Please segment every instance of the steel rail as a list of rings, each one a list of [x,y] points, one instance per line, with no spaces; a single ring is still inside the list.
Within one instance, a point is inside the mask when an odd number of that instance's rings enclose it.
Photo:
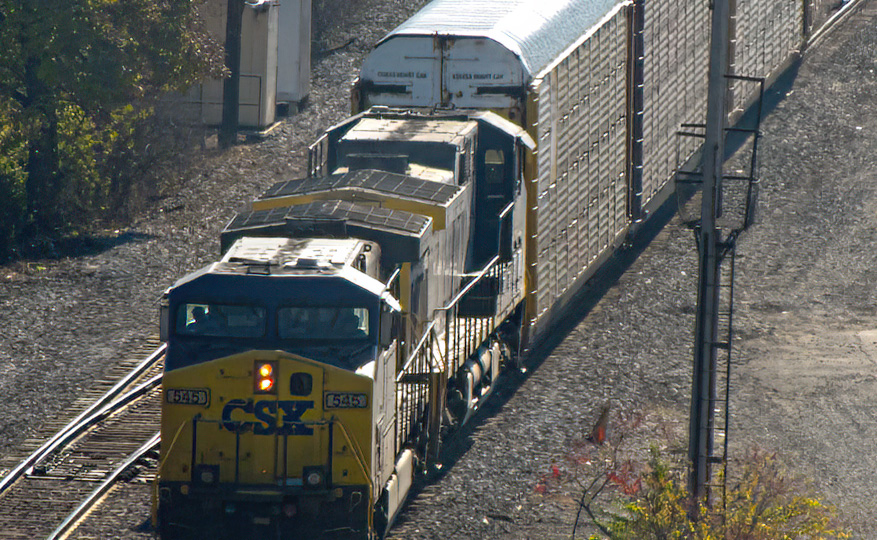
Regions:
[[[102,417],[111,405],[117,408],[122,400],[129,401],[135,397],[132,393],[143,388],[148,384],[154,386],[160,382],[161,375],[154,377],[136,389],[117,401],[112,402],[123,390],[155,364],[165,352],[166,344],[163,344],[158,348],[103,395],[64,428],[49,439],[43,445],[6,474],[0,481],[0,494],[4,491],[22,476],[32,470],[34,466],[60,447],[72,440],[71,434],[77,429],[84,429],[80,427]]]
[[[850,0],[844,5],[831,17],[807,40],[806,45],[807,49],[814,47],[832,30],[842,21],[846,19],[854,10],[865,2],[865,0]]]
[[[157,447],[160,442],[160,432],[156,432],[153,436],[105,478],[98,487],[91,492],[81,504],[68,515],[65,519],[47,538],[47,540],[56,540],[62,538],[83,515],[91,508],[95,505],[99,498],[105,495],[122,474],[132,466],[147,453]]]
[[[118,399],[107,404],[99,410],[77,422],[71,423],[54,438],[54,442],[46,447],[41,458],[35,461],[33,465],[25,470],[25,474],[31,474],[33,469],[42,459],[59,450],[74,440],[90,428],[128,404],[141,397],[161,383],[162,374],[158,374],[143,383],[122,396]]]

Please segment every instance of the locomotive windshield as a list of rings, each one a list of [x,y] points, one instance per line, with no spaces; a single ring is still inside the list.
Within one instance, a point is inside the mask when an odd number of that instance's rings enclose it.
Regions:
[[[318,340],[361,339],[369,337],[369,310],[365,307],[309,307],[282,307],[277,310],[277,336],[282,339],[303,340],[313,341]],[[186,303],[178,307],[176,334],[183,336],[196,336],[242,338],[258,338],[265,337],[267,324],[266,309],[262,307],[218,304]]]
[[[265,336],[266,326],[266,310],[262,307],[218,304],[202,304],[186,303],[178,307],[176,334],[181,335],[244,338],[256,338]]]
[[[374,358],[379,348],[383,284],[351,266],[339,268],[331,264],[321,266],[272,264],[257,266],[230,261],[202,269],[177,283],[168,293],[164,328],[168,343],[165,370],[170,371],[253,350],[281,350],[346,369],[355,369]],[[327,260],[334,252],[311,250]],[[257,244],[251,251],[259,253]]]
[[[278,334],[281,339],[294,339],[298,340],[359,339],[367,338],[369,333],[369,316],[368,309],[364,307],[285,307],[278,310]]]
[[[362,306],[270,306],[236,305],[198,301],[179,303],[174,310],[175,316],[165,369],[174,369],[253,349],[284,350],[342,367],[352,369],[374,354],[370,346],[377,346],[377,318],[373,308]]]

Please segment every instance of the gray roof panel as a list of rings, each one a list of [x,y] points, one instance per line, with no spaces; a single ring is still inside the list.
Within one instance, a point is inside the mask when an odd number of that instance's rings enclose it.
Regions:
[[[328,236],[338,238],[351,237],[374,241],[381,245],[381,258],[383,266],[390,268],[399,263],[417,261],[431,230],[432,221],[429,217],[404,211],[354,203],[346,201],[329,200],[267,210],[241,212],[235,217],[222,233],[221,240],[223,251],[227,250],[237,238],[249,236],[261,236],[303,238]]]
[[[346,188],[354,188],[395,195],[447,206],[462,189],[458,186],[399,174],[365,169],[323,177],[316,177],[280,182],[272,186],[261,196],[259,200],[329,191]]]
[[[238,214],[227,227],[226,231],[255,228],[281,224],[285,222],[297,220],[321,220],[350,222],[371,228],[380,228],[397,233],[419,236],[423,234],[431,219],[427,217],[402,211],[342,201],[331,200],[329,201],[319,201],[295,206],[256,211],[249,211]]]

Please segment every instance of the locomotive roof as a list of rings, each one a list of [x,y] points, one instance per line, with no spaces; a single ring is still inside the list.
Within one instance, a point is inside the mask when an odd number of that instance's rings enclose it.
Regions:
[[[518,56],[529,76],[535,76],[550,64],[583,35],[596,26],[619,5],[625,4],[628,0],[434,0],[383,38],[382,42],[397,36],[411,35],[430,36],[434,35],[489,38],[495,40]]]
[[[311,278],[340,278],[350,282],[372,295],[382,297],[398,310],[398,304],[387,292],[383,283],[353,268],[350,263],[356,257],[364,241],[349,238],[339,239],[311,238],[301,239],[278,237],[245,237],[237,239],[221,260],[185,276],[176,282],[171,289],[198,287],[199,278],[214,276],[281,276]]]
[[[224,249],[241,236],[272,236],[295,237],[326,236],[337,238],[348,237],[362,238],[378,242],[382,246],[381,257],[385,264],[391,265],[416,260],[422,250],[421,244],[428,236],[434,224],[431,217],[407,211],[348,201],[331,199],[244,212],[237,215],[222,233],[221,242]]]
[[[379,228],[398,233],[421,236],[432,220],[425,216],[397,210],[336,200],[327,200],[292,206],[245,212],[238,214],[227,227],[226,231],[256,228],[298,220],[304,221],[311,220],[343,221],[349,224],[362,225],[371,228]]]
[[[364,117],[341,138],[346,141],[376,141],[381,140],[415,142],[431,142],[459,144],[463,141],[467,132],[477,129],[477,123],[473,121],[441,119]]]
[[[260,263],[286,267],[314,266],[322,263],[326,265],[339,268],[352,263],[360,248],[361,241],[354,239],[332,239],[314,238],[300,239],[278,238],[256,238],[246,237],[238,240],[224,255],[221,262],[230,264],[241,263],[245,264]]]
[[[388,194],[445,206],[449,204],[463,188],[456,185],[428,180],[405,175],[373,170],[357,170],[348,172],[320,177],[314,177],[280,182],[272,186],[256,200],[260,200],[336,190],[346,188],[353,188]]]

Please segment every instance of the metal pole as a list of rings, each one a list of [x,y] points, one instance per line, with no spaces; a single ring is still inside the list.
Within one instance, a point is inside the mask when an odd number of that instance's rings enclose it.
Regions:
[[[226,40],[225,42],[226,66],[230,72],[230,76],[223,83],[223,104],[221,126],[219,136],[220,142],[223,147],[227,147],[236,143],[239,119],[241,44],[242,17],[244,6],[244,0],[227,0]]]
[[[698,501],[708,495],[706,487],[710,476],[709,458],[712,454],[715,399],[717,349],[719,288],[719,232],[715,219],[720,213],[720,200],[725,132],[727,118],[726,103],[729,31],[729,0],[713,0],[712,24],[708,84],[708,105],[705,140],[703,154],[703,182],[701,224],[697,232],[699,252],[699,283],[695,333],[694,359],[689,436],[689,457],[692,463],[689,481],[689,493]]]

